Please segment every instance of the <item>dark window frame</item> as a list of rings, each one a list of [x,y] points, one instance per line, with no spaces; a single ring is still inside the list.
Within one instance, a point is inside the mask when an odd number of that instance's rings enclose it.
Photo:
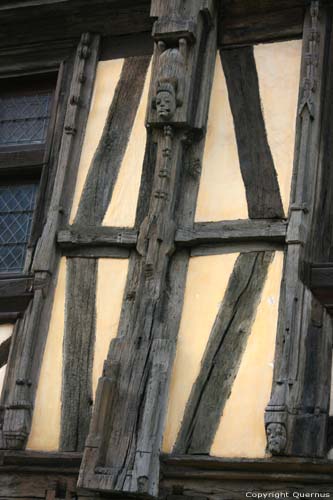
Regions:
[[[0,74],[1,89],[3,89],[2,95],[10,95],[11,84],[15,81],[17,85],[13,92],[19,94],[18,87],[26,83],[24,90],[31,93],[36,91],[37,82],[40,82],[37,91],[52,91],[52,100],[50,110],[50,116],[44,144],[25,145],[0,147],[0,185],[22,181],[38,183],[34,209],[22,272],[10,273],[0,273],[0,324],[13,323],[23,314],[33,295],[34,286],[33,275],[30,269],[35,247],[41,232],[47,210],[46,201],[46,192],[50,187],[50,181],[53,177],[51,171],[55,166],[50,164],[58,116],[60,112],[59,105],[61,87],[63,83],[63,65],[62,61],[50,68],[45,65],[43,71],[43,60],[38,69],[11,72]],[[21,285],[12,287],[17,283]]]

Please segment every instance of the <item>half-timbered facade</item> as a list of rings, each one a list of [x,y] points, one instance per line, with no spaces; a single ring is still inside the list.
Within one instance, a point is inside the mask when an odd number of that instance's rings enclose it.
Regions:
[[[11,0],[0,0],[0,383],[0,499],[37,499],[158,498],[165,500],[235,500],[280,492],[299,498],[329,498],[333,493],[333,403],[331,396],[333,284],[333,140],[333,4],[328,0]]]

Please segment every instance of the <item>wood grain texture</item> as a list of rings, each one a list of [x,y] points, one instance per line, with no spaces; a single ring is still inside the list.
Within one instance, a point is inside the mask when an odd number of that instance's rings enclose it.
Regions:
[[[325,204],[329,179],[326,176],[324,189],[321,193],[321,182],[324,178],[321,161],[325,156],[325,127],[322,119],[330,105],[326,95],[327,90],[326,77],[331,72],[332,50],[332,17],[320,2],[312,1],[307,9],[304,26],[304,33],[298,113],[296,127],[296,140],[294,170],[288,228],[286,240],[287,246],[280,299],[278,328],[272,392],[270,401],[265,412],[266,431],[272,423],[273,430],[277,423],[281,432],[285,432],[286,439],[277,439],[278,446],[272,448],[274,454],[309,457],[325,457],[327,444],[328,398],[328,390],[331,368],[332,330],[331,320],[320,304],[315,300],[304,279],[304,264],[320,253],[327,244],[327,240],[320,241],[314,237],[316,224],[325,225],[324,212],[317,221],[314,216],[317,207]],[[313,246],[318,246],[312,255]],[[327,226],[327,236],[331,230]],[[271,443],[269,439],[268,446],[271,450]],[[312,372],[316,365],[316,374]]]
[[[65,327],[63,347],[63,371],[60,449],[64,451],[82,451],[88,431],[93,402],[92,385],[92,373],[95,339],[96,305],[97,261],[93,259],[81,259],[73,258],[67,260],[67,276],[66,301],[69,306],[66,310]]]
[[[138,56],[140,57],[127,58],[124,63],[120,78],[118,82],[101,138],[90,167],[78,209],[74,224],[97,225],[101,224],[109,204],[130,135],[140,101],[147,71],[150,60],[150,56]]]
[[[264,119],[261,107],[258,78],[252,46],[244,48],[220,51],[221,59],[226,79],[231,109],[233,115],[241,172],[245,186],[249,218],[283,218],[284,214],[278,182],[273,160],[266,134]]]
[[[177,231],[175,239],[178,246],[195,246],[205,244],[222,244],[246,242],[255,242],[264,241],[274,243],[284,243],[286,234],[287,224],[285,221],[273,221],[265,220],[244,220],[195,223],[193,229],[188,229],[180,227]]]
[[[232,390],[233,385],[254,319],[273,254],[269,252],[254,253],[240,254],[237,260],[212,330],[207,347],[202,360],[200,372],[193,387],[187,404],[179,433],[173,451],[180,454],[209,454],[212,443],[223,412],[224,406]]]
[[[178,111],[164,121],[149,104],[147,119],[153,135],[152,140],[157,144],[156,156],[146,151],[146,157],[149,164],[148,179],[153,176],[152,189],[148,180],[146,195],[142,188],[136,224],[140,224],[136,251],[131,258],[128,285],[117,337],[112,341],[102,376],[99,380],[94,411],[82,463],[78,483],[80,487],[101,492],[158,496],[159,456],[163,435],[166,402],[181,312],[188,258],[188,251],[175,252],[174,239],[179,202],[186,190],[185,184],[184,161],[193,161],[192,154],[198,153],[195,146],[203,137],[207,108],[209,89],[196,80],[205,74],[201,65],[208,70],[211,82],[213,63],[215,58],[216,36],[212,21],[209,27],[207,20],[215,18],[214,3],[175,2],[174,15],[180,17],[182,24],[185,12],[197,19],[197,44],[179,43],[178,32],[170,31],[170,18],[164,15],[166,2],[153,1],[151,14],[160,16],[154,35],[168,41],[164,51],[160,52],[164,44],[155,45],[155,49],[150,99],[156,95],[157,80],[173,76],[171,85],[184,85],[183,103],[178,102]],[[198,176],[193,182],[185,206],[189,214],[194,215]],[[198,84],[201,105],[192,100],[192,90]],[[188,133],[193,122],[203,129],[195,135]],[[181,72],[186,53],[186,74]],[[199,41],[205,35],[205,48]],[[175,75],[173,63],[176,59],[177,71]],[[184,19],[187,37],[188,20]],[[205,29],[209,31],[208,38],[204,33]],[[149,204],[144,198],[149,196]]]
[[[27,308],[22,320],[18,322],[13,335],[13,340],[10,352],[5,384],[6,388],[2,396],[2,402],[5,406],[2,447],[19,449],[24,447],[30,430],[33,407],[43,354],[51,315],[54,293],[56,287],[60,254],[56,244],[56,235],[60,225],[66,225],[74,189],[77,168],[92,94],[99,49],[99,37],[84,33],[81,38],[73,58],[74,63],[69,65],[70,74],[65,77],[68,85],[64,91],[67,98],[64,103],[65,109],[64,127],[59,132],[61,136],[61,146],[57,153],[57,165],[53,189],[49,204],[48,216],[36,249],[31,267],[37,282],[45,282],[46,286],[35,289],[34,295]],[[71,99],[73,95],[80,97],[81,106],[74,105]]]

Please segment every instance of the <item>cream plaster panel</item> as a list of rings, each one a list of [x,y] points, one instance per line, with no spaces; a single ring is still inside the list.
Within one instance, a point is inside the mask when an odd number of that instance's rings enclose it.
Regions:
[[[108,226],[129,227],[134,226],[138,198],[143,164],[145,151],[146,140],[145,117],[147,108],[148,96],[151,72],[151,63],[147,73],[142,95],[125,154],[123,159],[115,186],[110,204],[104,218],[102,225]]]
[[[111,340],[116,336],[120,316],[123,297],[126,282],[128,267],[128,261],[119,259],[99,259],[96,304],[96,332],[95,347],[93,369],[93,394],[95,394],[99,377],[101,376],[104,362],[107,356]]]
[[[219,55],[216,62],[210,105],[206,139],[203,160],[203,165],[198,196],[195,221],[213,221],[239,219],[248,219],[248,211],[244,184],[241,175],[236,139],[232,114],[230,108],[226,83]]]
[[[273,365],[277,324],[279,296],[283,264],[283,252],[276,252],[268,273],[262,296],[238,373],[234,382],[231,394],[225,406],[222,418],[211,449],[211,455],[225,457],[236,457],[259,458],[265,456],[266,443],[264,425],[264,411],[270,397],[273,373]]]
[[[0,325],[0,345],[12,335],[14,326],[13,324],[2,324],[4,325]]]
[[[59,449],[59,443],[61,419],[61,398],[62,376],[62,351],[64,330],[65,308],[66,278],[66,259],[64,256],[61,260],[58,278],[50,324],[41,370],[33,415],[32,427],[27,446],[27,449],[49,451],[55,451]]]
[[[70,220],[70,224],[74,221],[89,169],[102,134],[108,113],[121,72],[124,59],[114,59],[116,60],[102,61],[98,62],[93,95],[87,125],[81,155],[75,191]]]
[[[230,254],[213,256],[195,257],[190,259],[185,291],[184,304],[177,345],[177,350],[172,374],[165,431],[164,436],[163,451],[167,453],[171,452],[179,431],[185,408],[188,399],[193,385],[200,371],[200,365],[207,343],[209,336],[217,314],[236,260],[239,254]]]
[[[279,181],[281,196],[285,212],[288,212],[293,164],[295,133],[295,127],[299,86],[302,43],[301,39],[279,43],[269,44],[262,44],[255,47],[254,52],[259,81],[260,92],[268,139]]]
[[[0,325],[0,345],[12,335],[14,326],[13,324],[2,324],[4,325]],[[7,364],[0,368],[0,394],[3,386],[6,370]]]

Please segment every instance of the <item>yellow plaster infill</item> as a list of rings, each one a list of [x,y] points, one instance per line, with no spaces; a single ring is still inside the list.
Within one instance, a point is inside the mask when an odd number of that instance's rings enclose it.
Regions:
[[[231,274],[236,260],[239,254],[235,254],[195,257],[190,259],[185,291],[184,304],[177,345],[176,356],[173,369],[170,388],[165,433],[164,432],[163,452],[171,453],[183,418],[185,407],[193,385],[200,371],[200,365],[207,343],[209,336],[225,292]]]
[[[75,191],[71,213],[70,222],[72,224],[75,218],[89,169],[102,134],[110,106],[112,102],[116,86],[119,80],[123,64],[124,59],[114,59],[116,60],[102,61],[98,63],[92,101],[89,114],[81,155]]]
[[[4,325],[0,325],[0,344],[1,344],[11,336],[13,332],[13,324],[2,324]],[[7,364],[0,368],[0,394],[2,389],[5,375],[6,371]]]
[[[295,134],[295,127],[299,87],[302,41],[296,40],[271,44],[262,44],[254,47],[254,52],[258,75],[261,98],[268,140],[272,154],[279,181],[281,196],[285,212],[288,212],[293,162]]]
[[[283,252],[276,252],[274,259],[269,269],[261,300],[243,358],[230,395],[225,407],[211,450],[211,455],[222,457],[236,457],[257,458],[264,457],[266,444],[264,425],[264,412],[269,400],[272,382],[275,344],[277,325],[279,296],[283,263]]]
[[[93,392],[94,396],[97,386],[98,380],[102,373],[103,363],[107,356],[111,340],[116,336],[117,332],[128,269],[128,261],[117,259],[99,259],[98,268],[97,297],[96,295],[96,334],[93,369]]]
[[[110,204],[104,218],[102,225],[107,226],[132,227],[135,222],[135,217],[144,158],[146,141],[145,116],[147,108],[148,96],[151,72],[151,62],[147,72],[145,83],[128,144],[121,166],[115,186]]]
[[[248,219],[248,213],[245,189],[241,174],[236,140],[233,119],[229,103],[227,88],[221,62],[218,55],[216,62],[210,105],[206,139],[203,160],[203,166],[198,196],[195,221],[212,221],[242,219]]]
[[[64,256],[61,260],[58,278],[50,324],[41,370],[33,415],[32,427],[27,446],[27,449],[49,451],[57,451],[59,448],[59,443],[61,419],[61,398],[62,376],[62,352],[64,328],[65,306],[66,278],[66,259]]]

